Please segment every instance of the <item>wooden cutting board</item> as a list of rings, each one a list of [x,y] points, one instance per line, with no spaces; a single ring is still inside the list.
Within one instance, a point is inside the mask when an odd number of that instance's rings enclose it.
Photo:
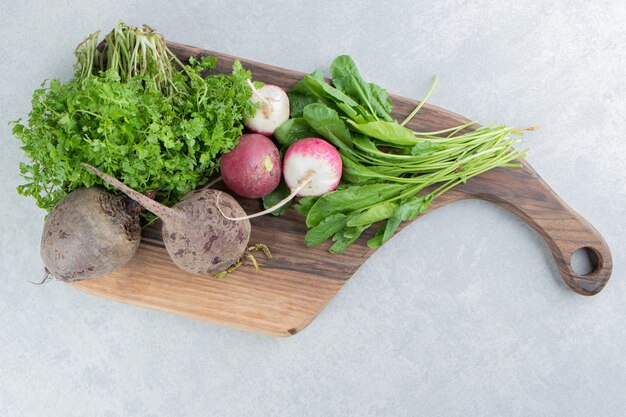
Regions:
[[[251,266],[243,267],[222,279],[209,279],[190,275],[176,268],[162,245],[159,223],[146,228],[138,252],[128,264],[106,277],[70,284],[75,287],[96,295],[131,304],[165,311],[251,331],[277,336],[289,336],[301,331],[311,322],[373,252],[365,243],[374,233],[369,231],[343,254],[332,255],[327,252],[328,243],[309,250],[302,241],[306,230],[303,217],[290,208],[286,215],[280,217],[268,216],[252,219],[251,243],[263,242],[272,249],[273,259],[268,261],[262,254],[257,256],[262,271],[257,275]],[[495,169],[469,180],[465,185],[456,187],[433,203],[431,210],[461,199],[474,198],[491,201],[516,214],[544,237],[554,257],[563,280],[572,289],[581,295],[594,295],[603,288],[611,275],[612,267],[611,253],[605,241],[595,228],[563,202],[526,161],[522,160],[523,169]],[[414,130],[433,131],[459,125],[468,121],[460,115],[426,104],[408,126]],[[287,89],[303,77],[301,73],[239,58],[244,66],[252,71],[254,79],[274,84]],[[216,72],[230,72],[235,57],[170,42],[170,49],[183,60],[193,56],[210,54],[219,57]],[[571,255],[580,248],[586,248],[595,262],[595,269],[586,275],[577,274],[571,267]],[[395,117],[401,120],[418,104],[414,100],[393,96]],[[242,206],[249,214],[261,209],[259,202],[241,199]]]

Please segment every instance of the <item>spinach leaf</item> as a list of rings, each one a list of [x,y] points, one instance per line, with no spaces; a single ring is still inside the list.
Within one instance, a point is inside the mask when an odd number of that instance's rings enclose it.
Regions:
[[[381,87],[373,83],[369,83],[370,90],[372,95],[372,102],[375,109],[382,109],[380,114],[378,115],[389,121],[392,120],[390,116],[393,108],[393,104],[391,100],[388,95],[387,91]],[[382,116],[385,113],[387,117]]]
[[[340,109],[350,117],[360,114],[366,113],[362,107],[353,99],[340,90],[329,85],[325,80],[306,75],[303,80],[305,84],[314,95],[326,104],[333,104],[336,106],[341,106]]]
[[[315,137],[317,133],[304,118],[298,117],[300,118],[292,118],[288,120],[276,129],[274,136],[279,144],[288,146],[300,139],[308,137]]]
[[[321,99],[336,102],[342,102],[354,107],[358,107],[358,103],[340,90],[329,85],[324,79],[320,79],[306,74],[303,80],[305,84],[314,95]]]
[[[420,155],[430,153],[444,149],[445,145],[434,141],[425,139],[423,141],[416,143],[411,150],[411,155]]]
[[[363,80],[357,67],[352,58],[347,55],[342,55],[335,58],[330,66],[330,70],[334,86],[345,93],[359,100],[365,106],[369,106],[372,100],[369,84]]]
[[[288,91],[288,95],[290,103],[290,113],[291,117],[301,117],[304,107],[312,103],[319,102],[319,98],[314,94],[311,91],[304,81],[304,78],[297,83]],[[324,78],[322,71],[318,70],[308,75],[311,77],[319,80],[323,82]]]
[[[303,197],[298,200],[298,204],[295,206],[295,210],[302,214],[302,215],[307,216],[310,210],[320,197]]]
[[[279,129],[277,136],[280,143],[289,143],[312,130],[339,149],[343,166],[342,179],[336,190],[319,197],[302,198],[296,209],[306,216],[306,225],[311,231],[307,243],[318,243],[332,234],[333,245],[328,250],[333,253],[342,252],[374,223],[385,222],[368,242],[369,247],[379,247],[393,235],[403,221],[412,219],[428,209],[433,198],[459,183],[497,166],[512,166],[510,161],[523,154],[512,148],[516,141],[507,137],[517,133],[515,129],[491,125],[461,134],[472,122],[435,132],[416,132],[404,126],[420,109],[421,103],[401,124],[391,117],[393,103],[385,89],[373,83],[365,82],[352,58],[345,55],[336,58],[331,66],[332,85],[319,72],[305,77],[290,92],[298,102],[294,120]],[[423,196],[415,195],[430,185],[433,193]],[[425,97],[432,92],[434,81]]]
[[[333,237],[334,244],[329,248],[329,252],[335,254],[343,252],[353,243],[360,237],[363,231],[367,229],[369,225],[363,226],[348,227],[343,230],[336,233]]]
[[[376,182],[380,180],[381,175],[367,167],[355,161],[351,158],[347,156],[343,152],[340,152],[342,159],[342,180],[349,183],[356,184],[365,184],[373,181]]]
[[[375,121],[364,124],[355,123],[353,120],[347,120],[351,127],[357,131],[367,136],[375,138],[392,145],[403,146],[412,146],[419,142],[412,131],[400,125],[395,121]]]
[[[432,193],[424,196],[415,196],[410,198],[405,202],[396,208],[386,224],[382,239],[382,243],[386,242],[398,228],[401,222],[413,219],[421,213],[428,209],[434,196]]]
[[[369,160],[373,161],[377,164],[390,164],[398,166],[400,162],[404,163],[414,159],[410,155],[396,154],[379,150],[376,144],[368,137],[361,134],[353,135],[353,146],[367,152],[365,154],[361,153],[357,155],[365,157]],[[376,168],[376,166],[372,166],[372,168]]]
[[[308,230],[305,236],[305,244],[309,247],[314,247],[327,240],[345,227],[348,217],[344,214],[338,213],[327,217],[316,226]]]
[[[388,121],[392,120],[389,114],[386,92],[383,95],[383,89],[375,85],[376,92],[374,96],[372,89],[372,84],[365,82],[352,58],[347,55],[342,55],[335,58],[330,67],[333,83],[336,87],[348,95],[358,100],[362,106],[368,109],[375,119],[380,117]]]
[[[387,219],[392,216],[395,210],[398,206],[394,202],[386,201],[375,205],[364,211],[354,216],[347,222],[347,226],[369,226],[374,223],[380,221]]]
[[[285,198],[290,194],[290,190],[282,179],[280,183],[273,191],[262,198],[263,205],[265,209],[267,209],[273,206]],[[291,205],[291,201],[271,212],[272,215],[279,216],[285,213]]]
[[[307,226],[312,227],[317,225],[326,217],[336,213],[350,213],[355,210],[362,209],[389,199],[396,195],[407,187],[403,184],[393,184],[380,183],[360,186],[350,186],[344,189],[331,192],[320,197],[311,208],[308,213],[306,221]]]
[[[306,96],[310,96],[315,97],[309,88],[306,84],[303,78],[291,87],[289,91],[290,94],[294,94]],[[321,70],[317,70],[308,75],[308,76],[321,81],[324,81],[324,75]]]
[[[320,103],[314,103],[307,106],[303,111],[304,118],[313,129],[338,148],[348,151],[352,148],[352,141],[350,133],[344,121],[340,119],[336,111],[325,105]]]
[[[368,240],[367,244],[369,248],[375,249],[381,247],[383,243],[382,239],[386,228],[386,223],[384,224],[378,228],[376,233],[372,238]]]

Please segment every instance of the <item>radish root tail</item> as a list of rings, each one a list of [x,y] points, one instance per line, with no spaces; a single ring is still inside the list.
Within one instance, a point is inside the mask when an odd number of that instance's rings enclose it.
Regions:
[[[230,217],[225,214],[220,207],[219,202],[221,192],[217,194],[216,198],[215,205],[220,213],[225,219],[233,221],[239,221],[253,218],[268,214],[281,207],[290,201],[304,188],[311,182],[313,177],[314,173],[313,171],[308,171],[306,175],[299,181],[299,185],[291,191],[291,193],[286,197],[273,206],[260,212],[253,214],[245,216],[239,217]]]
[[[247,79],[247,82],[251,89],[254,95],[265,104],[269,106],[271,106],[271,104],[266,98],[262,96],[256,88],[253,83],[250,79]]]

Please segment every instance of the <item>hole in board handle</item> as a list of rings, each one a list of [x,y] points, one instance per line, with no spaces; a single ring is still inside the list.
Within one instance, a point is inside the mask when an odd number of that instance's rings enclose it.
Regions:
[[[596,250],[590,247],[581,247],[574,252],[571,257],[571,267],[574,272],[582,276],[587,276],[592,274],[598,270],[600,266],[599,258],[598,254]]]

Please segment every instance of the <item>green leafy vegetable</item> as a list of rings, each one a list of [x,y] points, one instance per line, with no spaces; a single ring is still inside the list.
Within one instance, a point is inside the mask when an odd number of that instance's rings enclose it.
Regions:
[[[386,120],[392,119],[390,116],[393,106],[392,102],[388,95],[387,91],[381,87],[373,83],[369,83],[369,87],[372,95],[373,104],[377,110],[383,112],[378,114]],[[389,118],[382,116],[386,114]]]
[[[318,199],[308,212],[306,222],[309,227],[315,226],[327,217],[336,213],[352,214],[356,211],[360,211],[370,206],[390,199],[407,186],[400,184],[393,184],[382,183],[360,186],[351,186],[341,190],[337,190],[326,194]]]
[[[498,166],[514,167],[519,165],[511,161],[524,156],[513,147],[518,141],[512,137],[524,129],[513,129],[492,124],[480,127],[473,122],[434,132],[420,132],[406,127],[435,88],[436,78],[422,101],[401,124],[391,118],[392,103],[386,91],[378,85],[364,81],[354,61],[347,55],[336,57],[331,66],[332,85],[328,84],[319,72],[304,77],[289,93],[298,103],[292,110],[293,121],[284,124],[279,134],[281,143],[287,143],[302,134],[310,135],[310,129],[325,138],[340,150],[343,164],[342,180],[337,190],[320,196],[301,199],[296,209],[306,217],[306,224],[310,229],[305,239],[307,245],[314,246],[331,237],[334,243],[328,251],[335,253],[344,251],[368,228],[381,221],[385,222],[368,242],[369,247],[378,247],[388,240],[404,221],[411,220],[428,209],[433,200],[451,188],[466,181],[470,178]],[[428,194],[420,195],[428,186],[434,186]]]
[[[265,209],[272,207],[285,198],[291,193],[284,181],[281,181],[277,187],[277,188],[262,198],[263,205]],[[291,205],[291,201],[273,211],[270,213],[276,216],[279,216],[285,213]]]
[[[414,146],[420,142],[411,130],[401,126],[396,121],[375,121],[362,124],[356,123],[351,120],[346,121],[350,124],[353,129],[369,137],[378,139],[390,145],[405,146]]]
[[[276,129],[274,136],[279,144],[288,146],[300,139],[308,137],[315,137],[317,133],[308,123],[304,118],[291,118]]]
[[[350,133],[344,121],[340,119],[336,111],[325,105],[320,103],[315,103],[307,106],[303,112],[304,118],[308,123],[312,129],[330,141],[334,145],[340,149],[350,149],[352,141]]]
[[[375,205],[353,217],[347,222],[347,226],[368,226],[379,221],[385,220],[391,217],[397,207],[395,203],[388,201],[383,202]]]
[[[392,105],[385,90],[373,84],[368,83],[364,81],[355,63],[352,58],[346,55],[343,55],[336,58],[330,67],[333,83],[337,88],[352,97],[357,98],[361,105],[369,110],[372,115],[379,117],[386,121],[391,121],[390,113]]]
[[[291,88],[288,93],[290,104],[290,114],[291,118],[302,117],[303,108],[314,102],[318,102],[318,98],[314,95],[305,83],[304,79],[302,79]],[[325,80],[322,72],[318,70],[310,74],[310,76],[323,82]]]
[[[215,66],[215,57],[193,59],[179,71],[168,72],[170,54],[160,36],[151,32],[140,43],[137,33],[118,26],[108,37],[104,53],[96,50],[97,34],[91,36],[78,48],[75,78],[65,83],[55,80],[43,84],[33,93],[32,108],[27,123],[13,122],[13,133],[22,143],[22,148],[31,161],[20,165],[20,173],[27,183],[17,188],[20,194],[34,197],[39,207],[49,210],[68,192],[79,187],[105,184],[81,167],[82,161],[98,167],[139,191],[158,190],[157,196],[169,204],[177,202],[182,196],[207,181],[207,177],[218,168],[219,155],[233,148],[242,132],[244,119],[254,113],[255,108],[250,101],[251,91],[246,82],[251,74],[236,61],[231,75],[212,75],[203,79],[202,72]],[[146,51],[158,50],[143,57],[141,50],[135,58],[125,56],[130,51],[125,48],[127,40],[132,45],[147,43]],[[125,74],[130,66],[136,70],[131,75]]]
[[[353,243],[360,237],[364,230],[368,229],[368,226],[359,226],[355,227],[347,227],[342,231],[336,233],[333,237],[334,244],[329,248],[329,252],[334,253],[339,253],[343,252]]]
[[[347,220],[347,216],[341,213],[336,213],[324,219],[317,225],[308,231],[305,236],[305,244],[310,247],[313,247],[320,244],[334,235],[345,227]]]
[[[413,219],[423,212],[428,209],[433,198],[432,193],[425,196],[417,196],[411,197],[404,203],[394,209],[385,227],[385,232],[383,233],[382,242],[386,242],[393,234],[397,229],[401,222]]]
[[[305,197],[300,199],[299,198],[298,203],[295,207],[296,211],[297,211],[302,214],[302,215],[307,216],[310,210],[315,203],[316,203],[317,199],[316,197]]]

